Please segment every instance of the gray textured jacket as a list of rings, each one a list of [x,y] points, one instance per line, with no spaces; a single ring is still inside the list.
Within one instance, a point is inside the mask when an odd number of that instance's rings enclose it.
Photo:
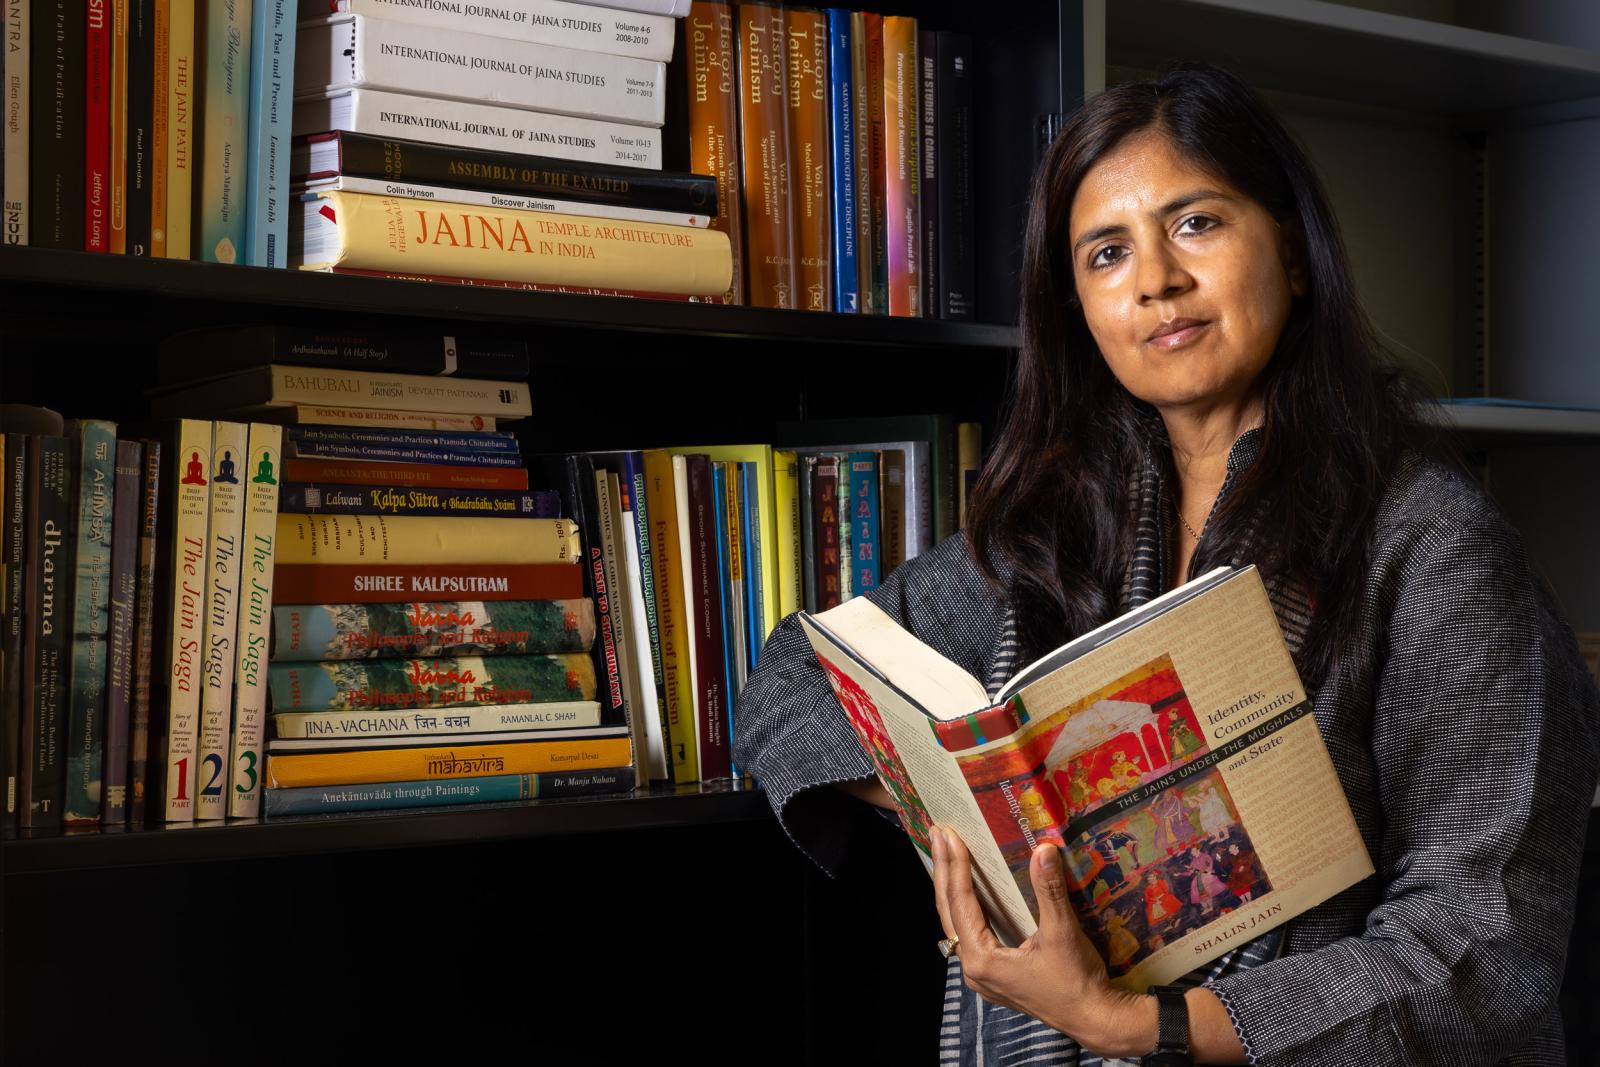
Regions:
[[[1565,1062],[1560,1012],[1555,1006],[1575,904],[1578,864],[1600,757],[1600,696],[1579,657],[1575,639],[1545,581],[1530,570],[1518,534],[1470,477],[1413,457],[1403,463],[1381,505],[1368,577],[1368,607],[1349,650],[1314,695],[1314,713],[1378,873],[1287,924],[1281,957],[1207,982],[1227,1008],[1252,1063],[1309,1065],[1558,1064]],[[761,782],[783,827],[797,846],[832,875],[843,853],[847,807],[861,802],[826,785],[873,773],[794,616],[775,629],[736,706],[735,759]],[[1006,602],[983,580],[959,535],[900,567],[868,596],[915,635],[992,688],[1009,618]],[[1152,570],[1151,559],[1131,559],[1123,610],[1149,599],[1133,572]],[[1253,460],[1261,433],[1251,430],[1234,443],[1229,475]],[[1305,606],[1268,587],[1287,633]],[[1157,467],[1151,462],[1139,477],[1163,500]]]

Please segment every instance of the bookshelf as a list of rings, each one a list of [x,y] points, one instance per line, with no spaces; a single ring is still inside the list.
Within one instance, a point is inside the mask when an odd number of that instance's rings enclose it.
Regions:
[[[929,1057],[942,964],[931,948],[939,933],[925,876],[881,818],[862,816],[842,880],[830,883],[787,841],[759,791],[655,787],[624,797],[9,840],[0,845],[5,946],[0,1018],[7,1056],[60,1055],[63,1032],[81,1054],[124,1049],[128,1037],[228,1050],[231,1060],[277,1059],[332,1030],[335,1048],[416,1053],[401,1012],[424,1013],[432,1037],[549,1054],[662,1055],[688,1047],[759,1049],[764,1063]],[[142,418],[159,338],[187,326],[266,320],[397,329],[481,329],[526,337],[535,354],[535,417],[518,427],[526,452],[765,439],[778,419],[947,410],[994,431],[1015,344],[1017,241],[1042,128],[1094,88],[1178,52],[1236,65],[1316,137],[1355,253],[1363,291],[1385,331],[1439,378],[1442,395],[1517,384],[1515,316],[1492,280],[1516,267],[1488,229],[1534,205],[1482,196],[1491,128],[1522,136],[1558,109],[1576,126],[1600,91],[1600,52],[1487,29],[1309,0],[1078,0],[1011,6],[1000,20],[974,4],[897,2],[874,6],[972,35],[977,57],[979,322],[954,323],[515,292],[0,247],[0,399],[125,420]],[[1580,591],[1574,624],[1600,629],[1600,585],[1569,545],[1549,548],[1558,589]],[[1390,197],[1369,197],[1352,162],[1368,137],[1407,149]],[[48,959],[74,964],[104,997],[92,1027]],[[1536,450],[1578,472],[1597,447],[1587,431]],[[1512,510],[1536,550],[1556,519],[1534,498]],[[1519,456],[1504,440],[1488,442],[1490,485],[1512,484]],[[1579,934],[1599,924],[1593,834]],[[865,376],[895,384],[889,400],[856,386]]]

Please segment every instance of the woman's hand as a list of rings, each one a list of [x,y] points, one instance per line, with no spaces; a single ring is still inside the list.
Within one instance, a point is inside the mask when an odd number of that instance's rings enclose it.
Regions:
[[[1040,845],[1030,857],[1030,874],[1040,910],[1038,931],[1016,948],[1004,948],[990,926],[973,887],[969,855],[959,837],[946,827],[933,829],[934,879],[938,910],[946,935],[956,937],[966,984],[986,1000],[1023,1012],[1075,1039],[1082,1047],[1102,1055],[1135,1056],[1151,1051],[1157,1042],[1155,998],[1126,992],[1110,984],[1104,962],[1079,925],[1068,896],[1059,850],[1054,845]]]

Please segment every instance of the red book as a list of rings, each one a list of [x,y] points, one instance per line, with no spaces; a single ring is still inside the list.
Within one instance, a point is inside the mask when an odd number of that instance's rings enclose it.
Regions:
[[[83,248],[89,251],[110,252],[111,195],[110,169],[111,155],[111,90],[112,10],[108,0],[87,0],[85,100],[84,215]]]
[[[508,490],[526,490],[529,484],[527,470],[518,468],[489,468],[292,458],[283,461],[283,481],[293,482],[402,487],[468,488]]]
[[[833,456],[820,456],[816,462],[813,473],[813,535],[816,546],[816,575],[818,611],[824,611],[842,604],[841,573],[841,548],[839,534],[838,458]]]
[[[463,600],[506,601],[579,599],[583,597],[583,567],[569,563],[540,564],[422,565],[313,564],[278,564],[274,571],[274,603],[282,604],[402,603]]]

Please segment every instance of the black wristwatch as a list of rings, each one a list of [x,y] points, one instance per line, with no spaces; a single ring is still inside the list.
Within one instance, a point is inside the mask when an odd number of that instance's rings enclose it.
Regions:
[[[1150,992],[1157,997],[1158,1017],[1158,1038],[1155,1050],[1140,1059],[1141,1067],[1194,1067],[1190,1049],[1190,1032],[1188,1011],[1185,996],[1186,988],[1178,986],[1155,986]]]

